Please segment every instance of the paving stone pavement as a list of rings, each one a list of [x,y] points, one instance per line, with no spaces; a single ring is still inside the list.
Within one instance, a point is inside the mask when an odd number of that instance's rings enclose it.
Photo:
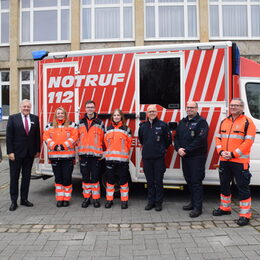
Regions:
[[[142,260],[173,259],[260,259],[260,189],[252,188],[253,206],[253,218],[248,226],[239,228],[234,221],[239,210],[237,198],[233,203],[233,210],[230,216],[213,217],[211,213],[213,208],[218,206],[218,187],[205,187],[205,200],[203,214],[195,219],[191,219],[186,212],[182,210],[182,205],[188,201],[188,195],[187,191],[169,190],[165,191],[165,201],[162,212],[150,211],[144,211],[146,201],[146,191],[140,185],[136,185],[130,196],[129,207],[126,211],[121,209],[119,198],[115,199],[115,203],[111,209],[104,209],[104,199],[102,199],[102,207],[97,209],[91,205],[85,209],[81,208],[82,197],[81,192],[81,185],[79,180],[74,180],[73,185],[74,189],[71,204],[68,208],[57,208],[55,204],[53,178],[47,180],[35,179],[31,181],[29,200],[34,203],[34,207],[28,208],[19,205],[18,209],[12,213],[8,209],[10,205],[9,192],[9,172],[8,163],[5,159],[0,165],[0,259],[102,259]]]

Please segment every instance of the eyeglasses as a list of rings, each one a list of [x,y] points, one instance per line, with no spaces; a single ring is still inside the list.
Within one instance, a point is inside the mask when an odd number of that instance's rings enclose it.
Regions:
[[[86,109],[94,109],[96,107],[86,107]]]
[[[186,109],[196,109],[198,107],[186,107]]]
[[[230,104],[230,107],[239,107],[243,105],[235,104]]]
[[[158,111],[148,111],[148,113],[156,113]]]

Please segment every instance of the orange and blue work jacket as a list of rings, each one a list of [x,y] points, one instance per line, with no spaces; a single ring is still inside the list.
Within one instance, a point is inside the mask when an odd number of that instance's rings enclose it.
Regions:
[[[79,125],[79,129],[78,127],[79,133],[78,154],[81,156],[89,156],[102,157],[103,151],[104,129],[104,125],[101,119],[97,118],[97,114],[95,112],[95,116],[90,121],[86,115],[86,113],[84,118],[80,120]]]
[[[64,122],[60,123],[58,123],[58,127],[54,128],[52,123],[47,124],[43,135],[43,139],[47,145],[48,149],[48,155],[49,159],[58,159],[75,158],[75,146],[78,139],[78,131],[77,126],[74,122],[70,122],[68,126],[64,126]],[[62,149],[58,150],[55,148],[58,146],[62,146]]]
[[[244,169],[247,169],[250,161],[250,150],[254,140],[256,132],[256,128],[252,120],[243,114],[236,118],[233,122],[232,115],[224,119],[221,123],[220,127],[219,132],[216,137],[216,144],[217,152],[221,155],[221,151],[227,151],[231,152],[232,158],[228,160],[220,156],[220,161],[227,161],[240,163],[244,164]]]
[[[104,141],[106,146],[106,150],[104,154],[107,161],[118,161],[125,162],[129,161],[129,154],[131,146],[132,139],[131,134],[131,130],[120,121],[118,124],[112,123],[112,125],[108,127],[106,132],[105,134]]]

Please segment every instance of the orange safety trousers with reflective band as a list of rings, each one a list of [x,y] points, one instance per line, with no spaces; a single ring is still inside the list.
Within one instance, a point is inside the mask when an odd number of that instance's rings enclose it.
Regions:
[[[92,198],[95,199],[100,199],[100,186],[99,182],[93,183],[88,183],[82,182],[83,193],[83,197],[86,198],[90,198],[92,193]]]
[[[109,126],[105,134],[104,141],[106,146],[106,150],[104,154],[105,156],[106,161],[129,161],[129,154],[131,146],[132,139],[131,135],[131,131],[128,127],[124,126],[123,125],[121,121],[117,124],[114,123],[110,126]]]
[[[52,123],[49,123],[46,127],[43,135],[43,139],[47,145],[48,149],[48,156],[50,159],[63,158],[74,158],[76,153],[75,150],[75,146],[78,139],[78,131],[77,127],[75,123],[71,122],[66,128],[63,124],[58,126],[57,128],[54,128]],[[63,145],[64,149],[65,150],[59,151],[55,151],[54,149],[56,145]]]
[[[79,127],[79,133],[78,154],[81,155],[90,155],[98,157],[101,157],[103,152],[104,127],[104,126],[103,122],[99,119],[98,118],[94,118],[91,122],[92,122],[90,126],[88,125],[88,121],[85,117],[84,119],[80,120]]]
[[[128,201],[128,197],[129,189],[128,183],[123,184],[125,185],[120,185],[120,191],[121,197],[121,201]]]
[[[249,198],[245,200],[241,200],[240,203],[240,209],[239,216],[242,217],[251,218],[252,213],[251,212],[251,197],[249,197]]]
[[[72,192],[72,184],[68,186],[64,186],[61,184],[56,184],[55,182],[55,193],[56,201],[70,201]]]
[[[226,196],[222,194],[220,194],[220,206],[219,208],[224,211],[231,211],[231,195],[227,196]]]
[[[221,151],[227,151],[232,152],[234,158],[227,160],[220,156],[220,161],[227,161],[240,163],[244,163],[244,169],[247,169],[250,159],[250,155],[249,157],[251,147],[254,141],[255,136],[256,132],[256,128],[252,120],[244,115],[241,115],[233,121],[231,116],[230,116],[223,120],[220,127],[219,132],[216,137],[216,144],[217,152],[220,154]],[[245,124],[249,125],[245,134]]]
[[[109,184],[107,181],[106,186],[106,200],[111,201],[114,199],[114,195],[115,189],[113,184]]]

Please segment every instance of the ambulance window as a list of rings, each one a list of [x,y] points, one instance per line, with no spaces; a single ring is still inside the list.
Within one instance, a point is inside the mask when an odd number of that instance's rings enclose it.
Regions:
[[[140,59],[140,104],[156,104],[160,105],[165,108],[170,109],[180,109],[180,58],[159,58],[157,59]]]
[[[260,83],[247,83],[246,86],[246,93],[248,106],[251,114],[254,118],[259,119],[260,119]]]

